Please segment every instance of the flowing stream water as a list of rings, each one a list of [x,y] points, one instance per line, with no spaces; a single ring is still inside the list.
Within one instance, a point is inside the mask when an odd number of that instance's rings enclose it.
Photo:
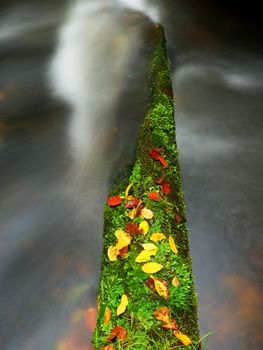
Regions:
[[[208,350],[262,349],[262,226],[263,192],[262,188],[263,92],[263,52],[260,40],[262,29],[255,18],[214,4],[178,1],[103,0],[67,2],[61,0],[32,2],[34,1],[1,1],[0,10],[0,285],[0,350],[89,350],[100,269],[103,221],[102,212],[113,174],[133,162],[136,136],[139,124],[143,117],[149,97],[146,75],[151,49],[146,39],[153,22],[163,22],[166,31],[176,102],[177,140],[186,202],[191,252],[199,303],[199,320],[201,335],[210,332]]]

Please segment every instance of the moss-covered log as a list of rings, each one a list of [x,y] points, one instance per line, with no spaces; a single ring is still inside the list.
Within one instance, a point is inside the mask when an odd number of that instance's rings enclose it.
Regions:
[[[137,145],[136,161],[131,173],[112,189],[109,195],[113,197],[105,207],[104,247],[102,258],[102,268],[98,299],[98,311],[97,326],[93,339],[96,349],[162,350],[175,349],[198,349],[199,333],[197,323],[197,304],[193,281],[191,260],[189,251],[184,202],[179,168],[177,147],[175,139],[174,106],[170,71],[167,58],[164,32],[161,26],[156,26],[154,30],[154,54],[150,74],[152,94],[151,104],[140,129]],[[128,184],[132,184],[129,190],[125,191]]]

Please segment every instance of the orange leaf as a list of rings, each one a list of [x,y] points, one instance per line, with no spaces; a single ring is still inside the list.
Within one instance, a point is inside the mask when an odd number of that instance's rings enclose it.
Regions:
[[[162,193],[166,195],[168,195],[169,194],[171,190],[170,189],[170,184],[166,183],[162,183],[161,185],[162,189]]]
[[[122,203],[122,198],[119,196],[114,196],[109,198],[107,203],[108,203],[109,206],[116,206]]]
[[[167,329],[178,330],[178,325],[176,321],[177,320],[171,319],[170,318],[169,322],[165,323],[167,324],[163,324],[162,323],[161,328]]]
[[[162,321],[166,323],[168,323],[170,320],[170,309],[168,307],[164,307],[158,310],[154,310],[154,315],[156,319],[157,320]]]
[[[169,238],[169,242],[171,250],[176,254],[178,253],[177,247],[176,246],[174,240],[170,234]]]
[[[149,198],[155,201],[160,201],[162,199],[159,193],[155,192],[151,192],[146,196]]]
[[[169,166],[168,164],[164,159],[161,154],[159,150],[155,149],[153,149],[150,153],[151,158],[152,158],[161,162],[162,165],[166,168],[170,167]]]
[[[117,337],[118,338],[121,340],[124,340],[127,336],[128,335],[126,330],[122,327],[120,326],[116,326],[118,327],[114,327],[111,331],[109,337],[108,336],[107,341],[111,341]]]
[[[177,276],[174,276],[172,280],[172,285],[176,287],[180,284],[179,279]]]
[[[192,342],[189,337],[178,330],[174,330],[173,334],[181,341],[183,345],[187,346],[191,344]]]
[[[141,210],[144,206],[140,201],[136,209],[132,211],[129,212],[128,215],[132,220],[137,217]]]
[[[136,234],[140,233],[139,228],[140,227],[136,224],[134,223],[129,223],[125,225],[125,231],[130,234]]]
[[[165,323],[161,325],[161,328],[168,329],[178,330],[178,326],[175,320],[170,318],[170,310],[168,307],[164,307],[158,310],[154,310],[154,315],[156,319],[161,321]]]
[[[104,325],[108,323],[111,319],[111,310],[107,307],[106,306],[104,317],[103,323]]]
[[[103,346],[100,350],[114,350],[114,345],[110,344],[108,345]]]

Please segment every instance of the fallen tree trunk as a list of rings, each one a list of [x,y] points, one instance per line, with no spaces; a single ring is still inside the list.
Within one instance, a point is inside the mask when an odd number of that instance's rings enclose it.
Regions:
[[[111,191],[109,200],[105,208],[104,245],[102,259],[102,268],[98,299],[98,309],[97,326],[93,338],[95,348],[107,350],[118,349],[140,350],[197,349],[199,345],[199,334],[197,322],[197,303],[194,289],[191,259],[189,253],[188,237],[185,222],[185,207],[180,176],[177,147],[175,138],[174,105],[170,70],[167,59],[165,38],[163,28],[156,24],[154,31],[154,54],[150,74],[152,94],[151,104],[140,129],[137,145],[136,162],[130,174],[122,179]]]

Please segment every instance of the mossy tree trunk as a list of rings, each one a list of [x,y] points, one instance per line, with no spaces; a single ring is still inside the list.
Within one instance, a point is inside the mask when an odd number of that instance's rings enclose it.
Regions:
[[[185,208],[179,169],[174,117],[174,103],[172,89],[171,74],[167,58],[165,38],[163,28],[156,24],[154,31],[154,56],[152,62],[150,75],[152,94],[151,104],[140,129],[137,144],[136,162],[130,174],[126,177],[110,191],[110,196],[115,196],[120,205],[105,205],[104,245],[102,259],[102,268],[98,299],[98,311],[97,326],[93,339],[96,349],[162,350],[175,349],[198,349],[199,335],[197,320],[197,303],[194,288],[186,225]],[[155,244],[147,259],[142,261],[137,257],[148,243]],[[134,200],[134,207],[127,208],[127,202]],[[161,321],[158,313],[167,313]],[[132,184],[128,194],[125,190],[128,184]],[[125,299],[128,305],[124,302],[120,311],[120,302]],[[151,270],[158,265],[159,271]],[[124,236],[120,237],[120,230]],[[123,244],[123,239],[128,241]]]

